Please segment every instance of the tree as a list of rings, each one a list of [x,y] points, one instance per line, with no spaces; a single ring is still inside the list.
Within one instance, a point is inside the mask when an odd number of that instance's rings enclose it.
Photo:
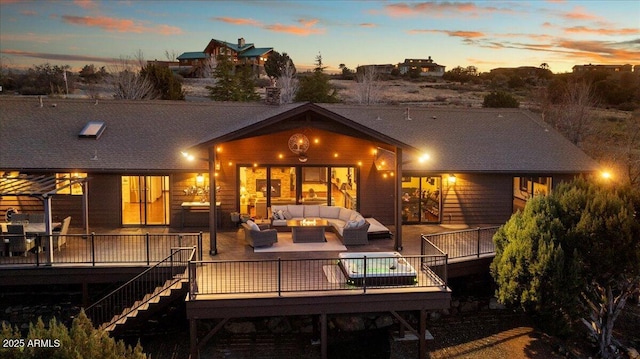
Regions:
[[[299,102],[306,101],[320,103],[334,103],[339,101],[337,97],[337,90],[330,85],[329,76],[324,73],[324,68],[322,64],[322,56],[319,54],[316,58],[316,66],[312,74],[307,76],[301,77],[299,81],[299,88],[295,97],[295,101]]]
[[[492,108],[518,108],[520,104],[518,100],[510,94],[502,91],[496,91],[498,92],[493,92],[485,96],[483,103],[483,107]]]
[[[185,100],[185,95],[182,86],[181,80],[167,67],[154,64],[148,64],[141,70],[140,75],[150,81],[153,85],[156,95],[154,96],[164,100]]]
[[[292,62],[288,62],[282,70],[280,76],[277,78],[276,85],[281,89],[280,94],[280,103],[291,103],[294,99],[296,95],[298,88],[299,84],[297,78],[295,78],[295,68]]]
[[[356,78],[357,83],[355,96],[358,103],[368,105],[378,103],[381,91],[381,85],[374,66],[365,66],[364,69],[357,73]]]
[[[259,99],[259,95],[255,91],[255,80],[251,66],[247,65],[240,66],[236,69],[232,61],[226,55],[218,55],[217,60],[217,65],[212,76],[216,81],[215,85],[206,87],[210,93],[209,97],[213,100],[218,101],[254,101]]]
[[[547,120],[574,144],[579,144],[591,129],[592,125],[592,116],[591,109],[597,105],[597,101],[594,92],[593,87],[590,82],[569,80],[562,86],[558,89],[559,93],[557,99],[548,112]]]
[[[548,320],[547,324],[570,324],[579,319],[593,329],[592,333],[599,343],[600,353],[605,358],[610,356],[614,341],[611,334],[616,319],[623,308],[627,298],[637,292],[640,284],[640,225],[636,217],[640,203],[638,189],[628,187],[618,188],[581,179],[568,183],[561,183],[549,196],[536,196],[528,202],[523,212],[516,213],[495,235],[496,255],[491,265],[491,272],[497,284],[496,296],[503,302],[517,305]]]
[[[91,322],[83,311],[73,320],[70,330],[54,318],[46,326],[40,317],[36,324],[31,324],[26,338],[22,337],[18,328],[11,328],[3,322],[0,334],[0,340],[5,343],[4,339],[24,340],[25,344],[17,348],[8,348],[4,345],[0,350],[0,357],[5,358],[25,359],[29,358],[51,358],[68,359],[85,358],[108,359],[143,359],[147,357],[139,343],[134,347],[128,346],[122,341],[117,341],[112,338],[103,330],[94,328]],[[50,347],[43,347],[36,345],[27,345],[35,340],[49,340]]]
[[[269,56],[264,65],[265,71],[267,75],[271,80],[281,77],[283,70],[287,67],[293,70],[293,75],[295,75],[296,70],[292,60],[290,58],[286,52],[281,54],[275,51],[269,55]]]
[[[121,57],[117,63],[111,66],[109,73],[110,73],[108,80],[112,84],[114,98],[119,99],[137,100],[152,99],[157,96],[154,87],[154,83],[148,78],[139,74],[146,64],[142,52],[138,51],[133,57]]]

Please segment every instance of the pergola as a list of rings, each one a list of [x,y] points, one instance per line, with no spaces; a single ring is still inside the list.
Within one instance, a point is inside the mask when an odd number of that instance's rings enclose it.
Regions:
[[[46,233],[51,241],[52,229],[52,214],[51,210],[52,196],[61,194],[66,188],[67,192],[71,186],[78,184],[82,186],[83,206],[83,220],[85,231],[88,234],[88,178],[84,177],[74,177],[66,176],[60,177],[49,175],[35,175],[4,176],[0,178],[0,197],[9,196],[26,196],[40,199],[43,203],[45,218]]]

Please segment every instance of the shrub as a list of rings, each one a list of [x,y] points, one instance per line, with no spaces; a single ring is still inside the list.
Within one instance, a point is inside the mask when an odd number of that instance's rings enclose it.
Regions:
[[[496,91],[489,94],[484,97],[483,107],[490,108],[518,108],[520,104],[518,100],[515,97],[508,93],[500,91]]]

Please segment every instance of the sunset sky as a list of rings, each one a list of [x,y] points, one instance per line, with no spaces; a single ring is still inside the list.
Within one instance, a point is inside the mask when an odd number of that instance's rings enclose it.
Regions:
[[[76,71],[86,64],[106,65],[119,58],[130,57],[140,49],[147,59],[166,60],[165,52],[180,54],[184,52],[203,51],[211,38],[235,43],[240,36],[257,47],[273,47],[275,51],[288,53],[299,70],[311,68],[319,52],[328,71],[336,71],[341,63],[352,69],[364,64],[397,64],[407,58],[431,58],[449,70],[457,66],[475,66],[482,72],[498,67],[537,66],[546,62],[554,73],[569,72],[575,64],[640,64],[640,0],[605,1],[432,1],[232,1],[70,0],[50,1],[0,0],[0,59],[3,67],[26,68],[45,63],[69,65]]]

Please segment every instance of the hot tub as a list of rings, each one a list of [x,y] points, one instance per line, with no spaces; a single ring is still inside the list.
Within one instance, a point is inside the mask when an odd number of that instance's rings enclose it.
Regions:
[[[355,285],[365,285],[370,286],[393,285],[414,285],[417,281],[417,273],[411,264],[398,252],[349,252],[339,254],[339,266],[347,279],[347,283]],[[366,273],[365,270],[365,257],[366,259]]]

